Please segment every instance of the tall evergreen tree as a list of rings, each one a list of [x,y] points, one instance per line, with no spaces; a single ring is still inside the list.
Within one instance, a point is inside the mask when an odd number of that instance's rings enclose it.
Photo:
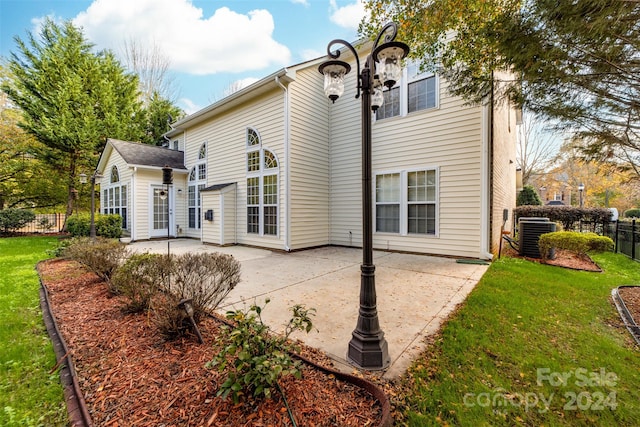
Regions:
[[[138,82],[136,76],[127,74],[111,52],[105,51],[95,53],[81,31],[69,22],[57,24],[48,18],[40,29],[39,38],[30,33],[26,42],[16,37],[18,52],[12,52],[8,65],[14,78],[3,83],[2,89],[23,113],[20,126],[42,143],[42,149],[35,154],[64,172],[67,188],[67,214],[71,214],[74,201],[74,191],[79,173],[93,169],[99,153],[103,148],[107,137],[134,140],[141,140],[145,134],[141,105],[138,101]]]

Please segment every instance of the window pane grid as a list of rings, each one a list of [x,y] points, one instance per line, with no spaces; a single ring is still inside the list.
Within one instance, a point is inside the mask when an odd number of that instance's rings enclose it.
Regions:
[[[247,153],[247,171],[252,172],[259,171],[260,167],[260,155],[259,151],[255,151]]]
[[[427,78],[414,82],[408,84],[408,112],[412,112],[425,109],[434,108],[436,105],[436,94],[435,75]]]
[[[376,113],[376,117],[378,120],[391,117],[398,116],[400,115],[400,87],[396,87],[389,90],[385,90],[383,93],[384,97],[383,105],[379,108]]]

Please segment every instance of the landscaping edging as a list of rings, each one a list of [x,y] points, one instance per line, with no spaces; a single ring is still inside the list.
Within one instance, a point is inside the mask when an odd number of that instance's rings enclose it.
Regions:
[[[56,365],[60,370],[60,377],[64,390],[64,394],[70,425],[77,427],[92,427],[92,422],[82,393],[78,384],[76,371],[66,343],[61,335],[56,321],[51,311],[48,291],[42,280],[37,264],[36,269],[38,272],[40,283],[40,304],[43,315],[43,319],[49,336],[52,342],[56,358]]]
[[[618,288],[614,288],[611,293],[615,305],[625,325],[635,340],[640,346],[640,327],[636,324],[634,319],[624,303],[624,302],[617,289],[624,288],[638,287],[633,285],[627,285],[625,286],[619,286]]]

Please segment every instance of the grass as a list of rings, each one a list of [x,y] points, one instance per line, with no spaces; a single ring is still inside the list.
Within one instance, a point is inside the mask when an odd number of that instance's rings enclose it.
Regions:
[[[621,255],[606,253],[593,256],[605,273],[579,272],[513,258],[504,258],[493,263],[465,303],[447,323],[429,351],[412,366],[404,384],[404,422],[411,426],[450,425],[459,426],[588,426],[636,426],[640,417],[640,352],[621,322],[610,298],[611,289],[621,285],[640,284],[640,265]]]
[[[400,407],[404,419],[399,422],[411,426],[449,425],[454,426],[590,426],[635,426],[640,417],[640,352],[621,322],[610,300],[611,289],[624,284],[640,284],[640,265],[621,255],[607,253],[593,256],[605,273],[578,272],[512,258],[504,258],[493,263],[465,303],[449,320],[428,351],[416,361],[405,378]],[[62,391],[57,373],[47,373],[55,364],[55,357],[43,325],[39,307],[38,280],[34,267],[38,260],[47,258],[46,250],[56,246],[56,238],[0,238],[0,400],[0,426],[67,425]]]
[[[39,302],[39,279],[34,267],[38,261],[48,258],[46,251],[55,247],[58,239],[49,237],[0,239],[0,344],[0,416],[0,425],[9,427],[14,426],[67,426],[67,416],[62,389],[57,372],[48,373],[56,362],[52,346],[43,323]]]

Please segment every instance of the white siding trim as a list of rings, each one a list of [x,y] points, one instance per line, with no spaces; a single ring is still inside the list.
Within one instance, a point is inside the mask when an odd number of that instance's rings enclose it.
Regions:
[[[285,163],[282,167],[284,172],[284,188],[286,193],[285,196],[285,218],[284,220],[286,229],[284,239],[284,250],[288,252],[290,251],[291,231],[291,215],[290,176],[289,170],[290,154],[290,129],[289,94],[287,87],[282,84],[278,76],[276,74],[275,81],[281,87],[284,93],[283,99],[284,117],[284,151]]]

